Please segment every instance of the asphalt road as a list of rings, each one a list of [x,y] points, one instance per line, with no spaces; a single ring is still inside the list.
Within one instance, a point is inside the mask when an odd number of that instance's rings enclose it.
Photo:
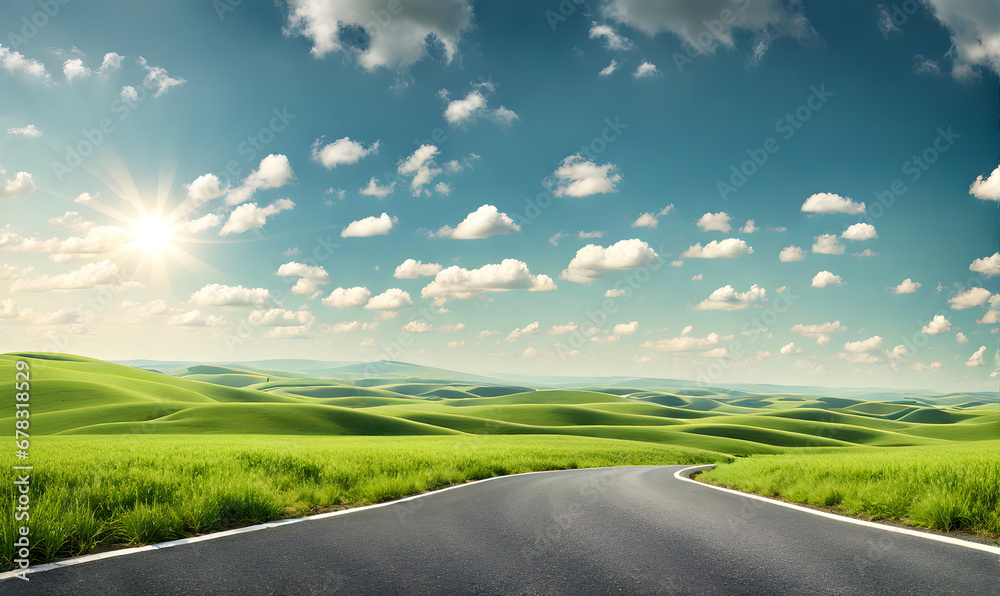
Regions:
[[[508,477],[462,487],[379,508],[190,544],[96,561],[34,574],[28,582],[11,578],[0,583],[2,595],[130,595],[286,594],[391,595],[421,594],[534,595],[756,594],[889,595],[925,594],[1000,595],[1000,558],[996,554],[838,521],[712,489],[673,478],[679,466],[561,471]]]

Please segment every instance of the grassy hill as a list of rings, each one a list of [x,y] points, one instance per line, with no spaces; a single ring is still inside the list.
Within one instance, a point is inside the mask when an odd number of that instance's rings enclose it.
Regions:
[[[346,374],[341,378],[241,365],[191,365],[171,375],[70,355],[12,354],[0,356],[0,378],[13,379],[15,360],[26,359],[32,367],[32,435],[205,434],[420,436],[466,434],[571,435],[684,446],[740,456],[806,446],[917,446],[1000,438],[1000,399],[987,394],[957,394],[919,397],[911,395],[894,402],[807,394],[753,393],[716,388],[652,387],[648,378],[638,387],[592,383],[581,389],[537,388],[455,373],[455,378],[442,378],[448,371],[392,362],[374,369],[385,376],[364,376],[364,364],[341,364],[325,372]],[[0,409],[0,425],[11,428],[13,412]]]

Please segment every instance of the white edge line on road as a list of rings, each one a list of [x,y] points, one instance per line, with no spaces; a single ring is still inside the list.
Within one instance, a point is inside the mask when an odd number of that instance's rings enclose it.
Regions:
[[[493,477],[461,484],[377,504],[346,509],[304,517],[276,520],[257,525],[171,541],[83,556],[6,572],[0,573],[0,582],[14,578],[18,574],[33,574],[99,560],[112,558],[200,542],[297,523],[322,519],[389,506],[448,491],[498,479],[526,475],[569,471],[573,470],[545,470]],[[604,468],[575,468],[580,470]]]
[[[678,479],[705,487],[757,500],[819,516],[840,521],[891,532],[909,535],[1000,555],[1000,547],[992,546],[955,538],[948,536],[886,525],[813,509],[756,495],[716,486],[691,479],[688,474],[698,471],[710,470],[714,465],[689,466],[674,473],[674,477]]]

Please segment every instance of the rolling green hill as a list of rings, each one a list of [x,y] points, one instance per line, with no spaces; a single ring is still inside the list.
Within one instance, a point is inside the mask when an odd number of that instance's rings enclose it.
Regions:
[[[235,365],[192,365],[168,375],[76,356],[47,354],[0,355],[0,378],[14,379],[14,361],[25,358],[32,366],[32,435],[185,434],[347,435],[402,436],[472,434],[572,435],[685,446],[734,455],[774,452],[804,446],[916,446],[1000,438],[1000,400],[987,394],[910,395],[892,402],[817,395],[753,393],[716,388],[650,387],[638,387],[592,383],[581,389],[533,387],[457,374],[453,379],[440,378],[449,371],[387,362],[384,376],[364,376],[363,364],[334,366],[325,372],[345,374],[342,378]],[[12,411],[0,409],[0,424],[13,425]]]

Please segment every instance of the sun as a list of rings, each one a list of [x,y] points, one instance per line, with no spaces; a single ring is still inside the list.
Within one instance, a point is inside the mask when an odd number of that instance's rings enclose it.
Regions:
[[[170,225],[162,219],[154,218],[149,218],[140,221],[134,227],[132,234],[136,245],[148,252],[158,252],[162,251],[170,246],[172,242],[173,231]]]

